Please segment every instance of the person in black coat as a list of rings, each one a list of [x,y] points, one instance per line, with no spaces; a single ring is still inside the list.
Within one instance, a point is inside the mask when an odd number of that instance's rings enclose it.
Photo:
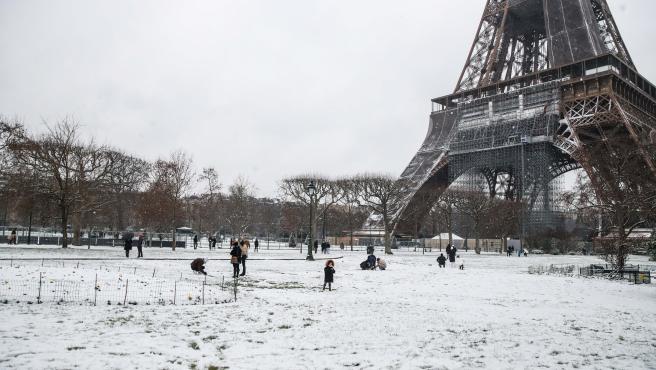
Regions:
[[[143,258],[143,253],[142,248],[143,250],[144,236],[139,234],[137,246],[138,252],[138,258]]]
[[[456,257],[457,248],[453,247],[452,247],[449,252],[448,255],[449,261],[452,267],[455,267]]]
[[[126,258],[129,258],[129,254],[131,249],[132,249],[132,238],[130,237],[126,237],[125,240],[124,249],[126,254]]]
[[[193,245],[194,249],[197,249],[198,245],[198,235],[194,235],[193,241]]]
[[[191,269],[196,272],[201,273],[205,275],[208,275],[205,271],[205,266],[206,260],[202,258],[197,258],[192,261],[191,265]]]
[[[238,278],[240,270],[239,267],[241,260],[241,249],[238,242],[234,240],[230,254],[231,258],[231,262],[233,266],[233,278]]]
[[[323,290],[325,290],[327,283],[329,291],[331,291],[331,285],[334,279],[335,270],[334,269],[334,261],[329,259],[326,263],[324,270],[324,279]]]
[[[318,250],[319,243],[318,240],[315,240],[314,243],[314,253],[317,254]]]
[[[439,257],[438,256],[437,261],[438,263],[440,268],[444,268],[445,266],[446,261],[446,257],[441,253]]]

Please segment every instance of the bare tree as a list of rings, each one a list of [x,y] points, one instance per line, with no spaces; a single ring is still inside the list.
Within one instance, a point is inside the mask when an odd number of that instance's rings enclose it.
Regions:
[[[454,221],[453,214],[457,199],[456,195],[453,191],[447,190],[441,193],[441,195],[431,211],[437,218],[448,234],[448,244],[453,245],[453,233]],[[440,233],[442,230],[438,230]]]
[[[254,215],[255,193],[255,187],[243,177],[239,176],[229,188],[228,197],[226,201],[226,221],[230,228],[233,235],[240,237],[247,233],[253,222]]]
[[[172,231],[172,250],[176,249],[176,234],[177,224],[182,216],[183,200],[187,197],[194,175],[192,158],[182,151],[177,151],[170,154],[169,160],[157,160],[153,166],[153,174],[147,190],[141,210],[146,219],[150,218],[159,219],[160,226]]]
[[[206,223],[211,230],[218,230],[220,223],[220,215],[219,208],[222,197],[221,193],[222,185],[219,180],[217,171],[212,167],[203,168],[198,181],[204,184],[204,191],[201,195],[202,209],[200,213],[201,215],[201,219],[205,219]]]
[[[108,186],[108,180],[112,167],[110,151],[106,148],[95,145],[92,141],[85,143],[81,141],[78,135],[79,127],[76,123],[64,120],[51,127],[47,126],[49,132],[39,137],[33,137],[24,132],[17,134],[11,142],[10,146],[18,161],[50,181],[39,182],[40,187],[37,191],[56,202],[60,213],[61,228],[63,236],[62,243],[63,248],[68,248],[68,224],[72,215],[77,219],[82,212],[86,212],[100,206],[104,202],[101,198]],[[79,227],[74,227],[74,232],[79,238]]]
[[[656,184],[649,171],[645,171],[641,161],[643,153],[636,148],[631,141],[626,142],[616,142],[611,146],[604,142],[590,148],[592,158],[604,158],[604,166],[597,172],[598,176],[591,179],[586,176],[579,176],[574,190],[564,194],[564,203],[576,210],[581,218],[595,221],[600,214],[607,222],[600,232],[607,236],[596,240],[603,258],[619,270],[623,269],[636,243],[628,238],[635,228],[648,223],[656,211]],[[613,180],[602,181],[601,178]]]
[[[317,217],[313,217],[311,228],[311,234],[315,239],[317,235],[317,219],[325,216],[330,208],[342,199],[342,195],[341,188],[337,181],[331,180],[322,176],[308,175],[303,175],[285,179],[283,179],[279,186],[282,197],[289,201],[297,202],[317,210]],[[314,181],[316,188],[315,196],[311,197],[307,191],[307,187],[310,181]],[[308,248],[308,260],[313,260],[312,248]],[[309,240],[309,247],[314,241]]]
[[[493,209],[493,201],[481,188],[478,192],[476,189],[469,191],[454,191],[455,199],[454,206],[458,211],[469,218],[472,222],[473,231],[475,236],[475,251],[478,255],[481,252],[480,243],[481,232],[483,231],[484,221],[489,216],[489,212]]]
[[[391,247],[391,235],[394,224],[394,216],[398,213],[400,205],[398,201],[401,197],[405,188],[403,182],[387,175],[374,175],[365,174],[356,177],[356,182],[363,197],[364,204],[368,206],[372,212],[380,216],[383,222],[385,254],[392,254]]]
[[[349,241],[351,252],[353,249],[354,231],[363,225],[367,218],[367,214],[362,205],[362,196],[361,189],[355,179],[346,178],[337,181],[338,186],[340,186],[342,197],[340,203],[344,209],[344,216],[349,235]]]

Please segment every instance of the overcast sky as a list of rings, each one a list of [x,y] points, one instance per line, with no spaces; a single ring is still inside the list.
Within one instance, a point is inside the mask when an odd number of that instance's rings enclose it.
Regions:
[[[192,155],[197,168],[215,166],[225,186],[242,174],[257,186],[259,195],[276,195],[277,181],[286,176],[308,172],[337,176],[369,171],[399,175],[417,150],[426,133],[431,99],[452,92],[473,38],[485,0],[352,1],[268,0],[176,1],[58,1],[0,0],[0,115],[21,120],[32,130],[43,130],[42,121],[54,122],[70,115],[98,140],[151,160],[167,156],[172,150],[183,149]],[[656,0],[609,0],[613,13],[640,73],[656,82],[654,47]]]

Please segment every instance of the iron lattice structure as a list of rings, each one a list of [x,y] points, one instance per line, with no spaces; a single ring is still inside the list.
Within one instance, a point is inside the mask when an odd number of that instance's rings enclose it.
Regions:
[[[571,170],[583,168],[594,182],[616,180],[604,175],[604,160],[590,155],[589,147],[607,142],[610,151],[613,142],[630,142],[642,152],[640,159],[656,181],[654,157],[647,147],[656,140],[656,88],[638,73],[605,0],[487,0],[476,35],[453,94],[432,99],[433,106],[427,135],[421,147],[400,177],[407,187],[396,216],[395,233],[399,235],[414,234],[417,224],[430,210],[440,194],[455,182],[469,176],[484,179],[490,194],[523,200],[528,204],[535,224],[544,225],[550,213],[553,180]]]

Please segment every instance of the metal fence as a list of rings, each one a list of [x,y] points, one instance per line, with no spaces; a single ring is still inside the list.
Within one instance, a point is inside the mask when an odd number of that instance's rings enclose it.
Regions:
[[[37,304],[46,303],[59,304],[102,305],[192,305],[219,304],[237,301],[238,283],[237,279],[226,281],[223,277],[219,278],[197,280],[193,279],[172,281],[149,278],[125,278],[119,275],[113,279],[101,278],[96,273],[94,281],[69,280],[50,278],[40,272],[38,281],[34,280],[0,280],[0,304],[19,303]]]
[[[627,265],[621,270],[615,269],[612,265],[604,264],[591,264],[591,265],[579,268],[579,273],[581,276],[592,277],[601,277],[611,279],[626,280],[635,284],[651,284],[651,271],[653,271],[653,265]]]
[[[529,274],[547,274],[570,275],[574,275],[576,270],[576,266],[567,264],[552,264],[548,265],[529,265],[528,270]]]

